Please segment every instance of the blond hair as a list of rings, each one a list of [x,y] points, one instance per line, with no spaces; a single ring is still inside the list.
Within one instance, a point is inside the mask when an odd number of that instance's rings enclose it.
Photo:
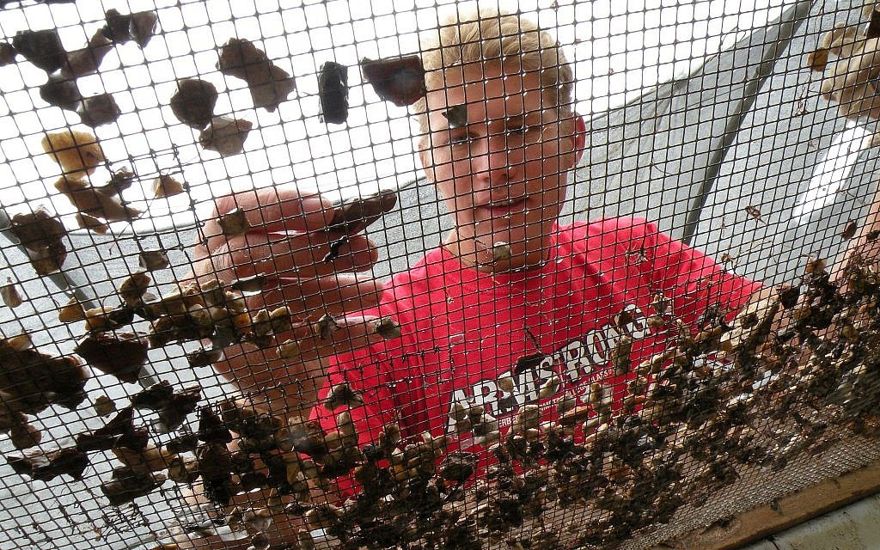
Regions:
[[[550,100],[560,116],[572,112],[573,70],[556,39],[546,31],[539,28],[535,21],[517,14],[501,13],[493,8],[482,8],[478,7],[459,9],[442,19],[439,26],[421,37],[421,57],[426,73],[426,86],[429,91],[442,88],[444,84],[443,71],[450,67],[504,60],[511,57],[519,60],[521,72],[540,71],[542,93]],[[424,96],[413,107],[423,133],[427,128],[427,102]]]

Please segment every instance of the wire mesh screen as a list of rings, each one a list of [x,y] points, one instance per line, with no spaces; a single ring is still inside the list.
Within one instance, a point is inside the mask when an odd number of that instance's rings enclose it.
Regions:
[[[877,372],[880,231],[873,182],[880,12],[871,4],[816,2],[542,2],[507,6],[417,2],[17,1],[0,0],[0,298],[0,548],[643,548],[660,545],[880,459]]]

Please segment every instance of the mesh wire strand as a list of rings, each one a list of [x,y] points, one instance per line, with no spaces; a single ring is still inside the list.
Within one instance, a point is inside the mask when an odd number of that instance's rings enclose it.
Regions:
[[[833,58],[823,73],[811,70],[806,57],[838,21],[864,33],[869,23],[857,2],[773,2],[745,11],[733,2],[620,6],[610,3],[536,2],[519,8],[558,38],[573,70],[571,110],[584,115],[584,155],[570,171],[544,156],[568,144],[546,103],[560,88],[537,77],[523,96],[516,71],[501,80],[472,73],[489,66],[474,62],[464,68],[471,81],[465,96],[452,75],[427,104],[430,131],[426,136],[413,109],[385,101],[364,75],[361,61],[431,54],[420,46],[416,34],[437,28],[437,14],[456,4],[429,2],[324,3],[188,1],[24,2],[0,0],[0,43],[17,44],[18,56],[0,68],[0,283],[12,282],[25,301],[17,307],[0,306],[0,330],[7,343],[24,331],[40,353],[67,358],[88,334],[81,322],[61,322],[57,313],[72,297],[88,307],[118,307],[120,283],[140,272],[140,255],[161,249],[170,266],[149,271],[151,293],[164,297],[192,278],[205,242],[215,249],[205,275],[235,278],[261,271],[296,277],[288,261],[303,233],[297,210],[281,221],[268,210],[251,212],[252,238],[226,241],[217,234],[215,203],[227,212],[239,204],[229,193],[257,190],[267,202],[282,201],[291,185],[321,192],[327,203],[392,188],[398,204],[366,230],[380,257],[360,275],[431,302],[406,310],[415,325],[400,325],[408,341],[427,333],[407,356],[388,358],[375,373],[345,354],[350,370],[334,371],[369,395],[385,392],[385,406],[366,415],[399,422],[406,445],[428,430],[466,451],[472,436],[458,436],[449,415],[456,403],[482,404],[507,427],[553,373],[563,377],[562,389],[588,403],[590,380],[604,382],[621,401],[634,377],[610,376],[607,369],[622,332],[610,319],[628,304],[602,305],[614,293],[636,291],[594,281],[627,278],[657,258],[622,233],[595,251],[586,245],[571,254],[588,267],[559,297],[495,273],[488,291],[467,278],[475,269],[462,263],[441,304],[428,283],[414,289],[390,284],[391,276],[408,272],[417,278],[435,265],[457,265],[438,247],[449,230],[484,231],[470,216],[487,215],[479,185],[514,190],[521,181],[568,182],[558,223],[645,218],[663,233],[686,242],[728,272],[771,286],[802,283],[807,257],[835,259],[858,237],[843,237],[852,221],[860,228],[873,205],[876,157],[869,145],[877,116],[870,100],[831,81],[838,94],[831,100],[819,90],[842,62]],[[46,401],[25,419],[42,437],[32,442],[18,418],[0,439],[0,548],[152,548],[173,540],[211,540],[214,548],[247,548],[264,529],[278,549],[298,535],[279,518],[271,527],[228,536],[231,507],[208,501],[201,484],[166,481],[147,494],[114,507],[103,490],[121,463],[112,450],[89,450],[81,480],[60,476],[45,482],[13,470],[9,457],[82,447],[79,435],[101,429],[141,391],[165,380],[177,392],[196,384],[201,396],[180,427],[162,434],[155,410],[137,409],[134,422],[158,448],[179,436],[199,432],[201,408],[283,387],[284,395],[309,394],[311,381],[294,371],[269,371],[279,340],[254,351],[234,382],[210,365],[192,367],[188,355],[206,345],[197,336],[184,342],[152,345],[136,378],[127,383],[84,360],[83,401],[64,407],[56,394],[18,395],[31,382],[3,347],[0,392],[4,412],[27,398]],[[805,446],[782,462],[766,459],[763,465],[734,463],[735,480],[708,479],[695,432],[671,431],[639,461],[662,457],[664,449],[691,442],[679,458],[681,481],[670,484],[690,488],[667,522],[630,526],[608,536],[628,515],[597,503],[618,496],[616,454],[609,451],[574,484],[586,499],[566,504],[552,498],[537,517],[527,517],[528,498],[514,506],[524,517],[491,536],[472,529],[479,547],[589,547],[584,535],[606,527],[594,546],[649,549],[880,460],[874,414],[836,403],[813,413],[812,400],[792,407],[798,418],[754,418],[755,440],[773,458],[795,434]],[[48,76],[27,57],[21,31],[55,29],[68,54],[98,36],[107,10],[156,15],[157,24],[147,44],[111,39],[97,70],[74,79],[83,98],[111,93],[121,112],[111,122],[89,129],[80,114],[47,103],[40,91]],[[104,235],[76,227],[77,206],[55,188],[63,169],[41,148],[41,138],[70,128],[91,131],[100,141],[106,161],[97,162],[86,184],[97,188],[123,167],[135,173],[132,186],[117,195],[140,216],[122,215]],[[219,155],[169,105],[181,79],[202,79],[219,90],[212,114],[250,122],[241,150]],[[246,39],[267,56],[256,65],[286,72],[296,85],[271,108],[259,107],[259,86],[217,68],[218,58],[230,38]],[[16,223],[42,208],[63,225],[66,260],[50,274],[38,275]],[[274,286],[248,296],[250,311],[324,300],[307,321],[312,324],[338,296],[321,291],[353,280],[330,270],[323,286],[313,284],[280,299]],[[328,60],[348,66],[348,120],[343,125],[323,121],[318,75]],[[487,499],[441,484],[444,510],[468,516],[511,496],[486,469],[490,454],[477,448],[479,481],[496,480]],[[685,315],[692,327],[712,300],[730,299],[698,277],[666,286],[669,294],[707,297],[702,309]],[[509,392],[501,388],[504,371],[535,351],[541,355]],[[180,195],[153,198],[155,180],[165,174],[187,183]],[[106,333],[153,332],[156,321],[137,316]],[[370,526],[364,521],[340,537],[302,526],[326,548]],[[451,106],[467,102],[467,128],[447,129]],[[483,240],[476,239],[477,259],[518,249]],[[498,287],[513,288],[506,302],[523,308],[493,309],[487,297]],[[425,177],[418,151],[426,143],[441,179]],[[420,547],[401,540],[402,528],[388,541],[375,534],[374,547]],[[357,417],[361,446],[378,443],[364,427],[375,419]],[[531,48],[522,33],[503,35],[505,47]],[[361,295],[344,304],[350,314],[375,305]],[[312,483],[312,493],[339,499],[339,487]],[[118,411],[101,415],[94,407],[99,397],[111,397]],[[462,328],[476,317],[494,329],[475,335]],[[762,399],[772,407],[786,396],[764,386]],[[484,119],[501,98],[507,111],[486,125]],[[436,321],[462,307],[460,327]],[[655,505],[638,499],[638,490],[626,503],[639,512]],[[267,223],[277,232],[272,254],[265,247]],[[410,397],[434,392],[443,397],[428,405]],[[579,304],[571,297],[588,291],[600,294]],[[477,46],[494,41],[481,33],[470,37]],[[501,90],[490,109],[479,99]],[[803,439],[806,427],[827,426]],[[311,258],[324,267],[323,249]],[[272,478],[289,493],[291,482]],[[707,484],[686,485],[701,475]]]

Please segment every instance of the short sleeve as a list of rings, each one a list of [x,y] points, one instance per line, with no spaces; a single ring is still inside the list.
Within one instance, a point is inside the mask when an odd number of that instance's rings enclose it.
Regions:
[[[728,313],[728,319],[732,318],[740,309],[746,305],[753,294],[763,287],[760,283],[727,271],[710,257],[700,251],[672,238],[658,230],[655,224],[646,221],[645,226],[647,266],[650,270],[649,277],[653,286],[661,291],[672,300],[675,314],[687,323],[692,325],[708,306],[718,305]]]

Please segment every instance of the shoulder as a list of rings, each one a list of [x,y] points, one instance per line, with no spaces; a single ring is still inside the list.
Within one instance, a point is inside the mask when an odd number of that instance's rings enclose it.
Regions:
[[[655,237],[658,232],[657,225],[644,218],[634,217],[611,217],[588,221],[579,221],[558,228],[558,242],[561,248],[569,248],[576,252],[585,253],[602,248],[637,245],[645,239]]]

